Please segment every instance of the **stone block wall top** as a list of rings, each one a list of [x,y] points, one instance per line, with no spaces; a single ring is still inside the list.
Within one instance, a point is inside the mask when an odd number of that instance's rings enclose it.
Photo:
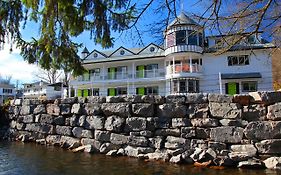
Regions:
[[[260,92],[250,92],[249,95],[253,98],[255,103],[261,103],[267,105],[279,102],[281,102],[281,93],[280,91],[276,92],[258,91]]]

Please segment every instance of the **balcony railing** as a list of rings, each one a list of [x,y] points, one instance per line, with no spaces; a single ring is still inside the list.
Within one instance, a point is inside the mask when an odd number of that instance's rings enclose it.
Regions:
[[[100,81],[119,80],[124,80],[133,79],[152,78],[161,77],[165,77],[165,73],[163,69],[154,69],[152,70],[140,70],[135,72],[135,74],[124,72],[110,72],[105,75],[106,76],[102,76],[98,73],[99,74],[92,74],[88,76],[83,75],[78,77],[77,80],[78,82],[89,81]]]
[[[142,70],[136,71],[135,77],[136,79],[143,78],[151,78],[160,77],[164,77],[165,75],[164,70],[157,69],[154,69],[150,70]]]
[[[173,66],[174,65],[167,66],[167,74],[182,73],[197,73],[201,72],[201,66],[197,64],[176,64]]]

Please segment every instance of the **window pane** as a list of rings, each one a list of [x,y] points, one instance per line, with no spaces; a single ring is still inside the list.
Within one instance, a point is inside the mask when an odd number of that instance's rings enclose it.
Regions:
[[[188,39],[188,44],[191,45],[198,45],[197,40],[197,33],[196,35],[195,31],[193,31],[189,30],[188,33],[189,34]]]
[[[176,34],[176,45],[186,44],[186,31],[182,30],[181,31],[177,31]]]
[[[243,87],[242,91],[245,92],[252,92],[257,91],[257,82],[255,81],[252,81],[248,82],[242,82],[242,89]]]
[[[202,33],[199,33],[199,46],[203,47],[203,37]]]
[[[174,43],[175,38],[175,34],[173,33],[169,34],[167,36],[167,47],[170,47],[176,45],[174,44],[175,42]]]
[[[186,81],[184,80],[180,80],[179,84],[180,82],[180,93],[185,93],[186,91]]]

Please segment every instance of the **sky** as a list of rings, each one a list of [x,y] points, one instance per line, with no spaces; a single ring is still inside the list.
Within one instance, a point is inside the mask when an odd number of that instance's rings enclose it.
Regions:
[[[10,54],[10,46],[7,44],[5,44],[3,49],[0,52],[0,75],[4,77],[7,76],[12,76],[12,83],[16,84],[17,80],[18,80],[20,84],[25,83],[30,83],[38,80],[35,75],[39,68],[35,65],[31,65],[24,61],[22,55],[21,57],[19,53],[19,49],[13,48],[13,52]],[[133,36],[128,33],[123,33],[122,35],[119,33],[113,33],[113,36],[115,39],[114,47],[109,50],[113,50],[118,48],[122,46],[129,48],[138,47],[145,47],[142,45],[138,45],[136,40],[140,39],[135,35]],[[84,32],[78,38],[73,38],[75,42],[81,43],[88,48],[90,52],[95,49],[102,51],[103,50],[100,45],[95,45],[93,40],[91,40],[89,32]],[[146,12],[137,24],[138,28],[141,30],[145,29],[148,24],[153,24],[153,22],[159,18],[159,16],[155,16],[152,10]],[[23,37],[28,40],[32,37],[39,37],[39,29],[37,24],[28,22],[25,29],[21,29]],[[194,5],[197,0],[180,0],[182,5],[178,11],[181,11],[182,6],[185,12],[200,12],[200,9],[198,9],[198,6]],[[148,45],[152,42],[155,42],[155,38],[151,38],[152,36],[148,33],[141,33],[144,45]],[[155,1],[158,2],[152,5],[152,9],[157,7],[161,1]],[[78,51],[81,52],[83,48]],[[137,1],[140,2],[145,2],[143,1]]]

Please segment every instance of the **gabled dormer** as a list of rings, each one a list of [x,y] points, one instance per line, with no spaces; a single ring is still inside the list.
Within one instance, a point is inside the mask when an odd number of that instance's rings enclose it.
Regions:
[[[180,52],[190,52],[201,53],[203,52],[204,38],[204,32],[203,27],[199,25],[199,24],[182,12],[175,20],[170,23],[164,33],[165,37],[165,55],[167,55]]]
[[[99,51],[95,49],[95,50],[92,51],[86,58],[86,60],[96,60],[103,59],[107,58],[107,55],[103,54],[105,53],[99,52]]]
[[[145,47],[138,52],[137,54],[151,54],[156,55],[158,52],[158,54],[164,51],[163,48],[162,48],[157,45],[153,43],[151,43]]]
[[[128,56],[135,55],[135,53],[134,53],[128,49],[127,49],[122,46],[120,47],[113,52],[113,53],[108,56],[111,57],[117,57]]]

